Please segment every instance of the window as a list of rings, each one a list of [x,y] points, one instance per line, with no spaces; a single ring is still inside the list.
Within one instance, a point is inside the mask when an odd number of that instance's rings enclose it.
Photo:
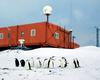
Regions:
[[[0,39],[3,39],[3,33],[0,33]]]
[[[54,38],[57,39],[59,39],[59,33],[55,32],[54,34]]]
[[[21,32],[21,37],[24,37],[24,32]]]
[[[31,31],[31,35],[32,37],[36,36],[36,29],[32,29]]]

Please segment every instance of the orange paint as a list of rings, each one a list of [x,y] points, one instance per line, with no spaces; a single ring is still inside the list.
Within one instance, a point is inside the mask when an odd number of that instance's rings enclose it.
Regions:
[[[3,33],[4,36],[3,39],[0,39],[0,45],[1,49],[2,47],[17,46],[19,45],[19,41],[17,40],[21,39],[25,39],[25,45],[28,46],[34,46],[38,45],[44,47],[48,46],[53,47],[59,48],[57,47],[64,48],[73,48],[73,43],[72,43],[70,38],[71,36],[71,35],[70,31],[66,30],[65,30],[59,26],[51,23],[49,23],[47,27],[46,22],[41,22],[39,23],[27,24],[23,25],[13,26],[10,27],[0,28],[0,33]],[[36,36],[31,36],[31,30],[32,30],[35,29],[36,31]],[[59,33],[59,39],[56,39],[54,36],[55,33]],[[76,43],[74,43],[74,48],[76,48],[80,46]],[[8,38],[8,33],[10,33],[10,38]],[[23,35],[23,36],[21,35],[22,33]]]

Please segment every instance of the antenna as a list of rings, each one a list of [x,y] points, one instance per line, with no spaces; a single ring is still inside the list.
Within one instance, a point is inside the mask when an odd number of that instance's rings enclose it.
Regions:
[[[96,47],[99,47],[99,31],[100,29],[99,28],[95,26],[96,32]]]
[[[73,43],[73,50],[75,46],[74,47],[75,38],[77,37],[73,36],[72,35]]]

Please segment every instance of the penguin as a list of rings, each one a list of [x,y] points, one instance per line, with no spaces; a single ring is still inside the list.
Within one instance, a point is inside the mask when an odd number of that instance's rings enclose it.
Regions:
[[[29,60],[28,63],[29,70],[31,70],[31,66]]]
[[[38,57],[35,62],[35,67],[37,68],[41,68],[42,66],[42,64],[40,60],[40,57]]]
[[[79,61],[76,57],[76,60],[77,68],[81,67],[80,66]]]
[[[34,67],[34,61],[33,57],[31,57],[30,62],[31,67]]]
[[[32,70],[31,67],[30,61],[27,59],[25,63],[25,69],[28,70]]]
[[[66,68],[68,63],[67,62],[66,58],[64,57],[61,58],[64,60],[64,68]]]
[[[27,59],[25,62],[25,69],[29,69],[29,65],[28,64],[29,60]]]
[[[15,66],[18,67],[19,67],[19,62],[17,58],[15,58]]]
[[[74,58],[73,61],[75,68],[79,68],[77,66],[76,60]]]
[[[40,69],[42,67],[42,63],[40,59],[40,57],[36,58],[38,59],[39,67]]]
[[[54,58],[53,60],[50,56],[50,59],[48,61],[48,68],[54,68]]]
[[[58,61],[58,67],[62,68],[61,67],[61,65],[62,63],[60,58]]]
[[[54,60],[53,58],[54,68],[59,68],[60,66],[60,60],[58,58],[55,58]]]
[[[64,62],[61,58],[60,63],[60,67],[63,68],[64,66]]]
[[[20,59],[21,67],[23,67],[25,66],[25,61],[22,59],[21,61]]]
[[[50,63],[50,59],[49,58],[47,68],[49,68]]]
[[[46,59],[48,58],[44,59],[43,63],[43,67],[46,68],[48,68],[47,64],[48,66],[48,59]]]
[[[59,60],[60,62],[60,66],[58,67],[65,68],[67,65],[67,60],[63,57]]]

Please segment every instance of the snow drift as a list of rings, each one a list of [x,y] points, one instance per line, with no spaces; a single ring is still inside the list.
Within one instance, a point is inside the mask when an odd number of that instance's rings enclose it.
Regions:
[[[52,73],[49,73],[54,75],[56,72],[56,74],[60,72],[61,72],[61,74],[61,75],[56,75],[64,78],[60,78],[59,79],[53,76],[52,79],[54,80],[58,79],[56,80],[66,80],[66,75],[68,79],[69,80],[73,80],[76,76],[76,79],[75,80],[90,80],[88,79],[95,80],[100,80],[100,62],[99,64],[100,60],[100,48],[98,48],[94,46],[88,46],[86,47],[82,47],[75,49],[69,49],[47,48],[41,48],[27,51],[19,50],[7,50],[0,52],[0,69],[7,69],[5,68],[11,69],[15,69],[20,70],[18,69],[22,70],[21,69],[27,70],[28,68],[28,64],[27,62],[29,61],[31,65],[32,66],[34,62],[34,67],[32,67],[32,71],[36,71],[37,69],[37,75],[34,80],[40,80],[42,79],[38,77],[36,77],[40,75],[39,74],[41,74],[41,76],[43,79],[43,80],[49,80],[50,75],[48,78],[47,76],[49,75],[45,75],[45,77],[45,78],[42,77],[43,74],[44,76],[44,74],[39,73],[41,72],[45,73],[50,74],[47,72],[48,70]],[[59,64],[60,64],[59,59],[60,61],[62,57],[65,57],[68,63],[68,66],[65,68],[63,70],[58,68]],[[52,56],[54,61],[54,66],[52,71],[50,71],[50,70],[52,67],[52,65],[50,69],[44,69],[47,67],[47,62],[43,63],[45,59],[46,60],[47,60],[51,58]],[[16,67],[15,64],[15,59],[16,57],[19,61],[23,59],[26,63],[25,67],[21,67],[21,63],[19,67]],[[77,59],[76,58],[79,60],[81,68],[77,69],[74,68],[73,59]],[[30,72],[26,74],[30,74],[30,77],[30,78],[27,79],[25,78],[25,80],[29,80],[29,79],[32,80],[31,78],[33,78],[32,76],[36,73],[32,72],[33,75],[31,75]],[[40,68],[39,61],[41,62],[42,67]],[[40,70],[42,71],[38,71],[38,69],[42,69]],[[11,79],[13,80],[13,79],[15,80],[15,78]],[[61,76],[62,74],[64,75],[62,76]],[[66,71],[67,69],[67,73]],[[24,77],[26,76],[22,76]],[[19,77],[18,78],[19,80]]]

